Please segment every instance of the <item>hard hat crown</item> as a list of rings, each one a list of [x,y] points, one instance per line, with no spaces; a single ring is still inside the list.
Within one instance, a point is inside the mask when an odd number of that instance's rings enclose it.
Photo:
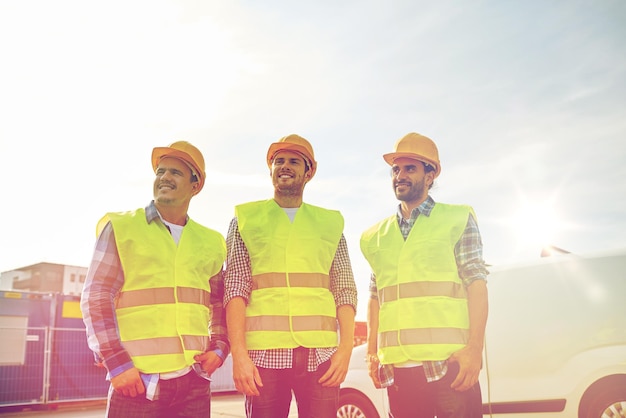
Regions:
[[[440,174],[441,168],[437,146],[430,138],[417,133],[409,133],[396,141],[394,148],[394,152],[382,155],[388,165],[393,165],[396,158],[409,158],[418,160],[433,166],[435,170],[435,178]]]
[[[186,163],[197,177],[198,179],[199,187],[198,192],[202,189],[206,178],[205,163],[202,153],[192,144],[186,141],[176,141],[165,147],[154,147],[152,154],[152,165],[155,172],[161,159],[165,157],[170,157],[180,159]]]
[[[275,154],[280,151],[285,151],[285,150],[297,152],[301,154],[308,160],[307,162],[310,167],[311,173],[311,179],[315,173],[317,166],[312,145],[304,138],[295,134],[291,134],[280,139],[276,142],[271,144],[268,150],[266,158],[268,167],[271,167]]]

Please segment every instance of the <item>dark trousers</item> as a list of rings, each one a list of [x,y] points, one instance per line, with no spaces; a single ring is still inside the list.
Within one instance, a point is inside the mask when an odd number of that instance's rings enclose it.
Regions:
[[[450,418],[482,418],[482,400],[480,388],[478,383],[466,391],[460,392],[449,387],[458,373],[458,364],[449,362],[447,374],[440,380],[433,382],[427,382],[424,373],[423,367],[394,368],[394,384],[387,388],[390,406],[390,417],[395,418]]]
[[[322,363],[315,372],[307,372],[307,366],[309,349],[303,348],[294,349],[293,367],[289,369],[272,369],[258,368],[264,386],[259,388],[260,396],[246,396],[245,406],[247,418],[288,418],[292,396],[292,391],[296,400],[299,418],[336,418],[339,393],[339,387],[324,387],[317,381],[327,371],[330,365],[330,361]]]
[[[127,396],[117,393],[110,389],[106,417],[111,418],[170,418],[177,417],[210,418],[210,402],[211,394],[209,381],[199,376],[194,370],[183,376],[169,380],[159,380],[158,387],[158,400],[149,401],[144,394],[133,397]]]

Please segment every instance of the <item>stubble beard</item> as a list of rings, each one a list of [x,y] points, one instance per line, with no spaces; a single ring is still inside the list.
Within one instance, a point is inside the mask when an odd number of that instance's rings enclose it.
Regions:
[[[280,178],[275,178],[273,183],[274,183],[275,192],[282,196],[288,197],[299,196],[303,194],[304,182],[300,181],[294,177],[292,182],[286,183],[281,183]]]
[[[173,202],[174,204],[175,199],[161,196],[157,196],[154,201],[162,205],[171,205]]]
[[[288,197],[291,197],[301,195],[302,193],[303,188],[298,184],[286,185],[282,185],[276,184],[275,187],[277,194]]]
[[[167,193],[162,193],[157,187],[154,191],[154,201],[159,204],[165,206],[170,206],[176,203],[177,199],[175,196],[168,195]],[[174,186],[171,190],[169,190],[170,194],[174,192],[176,189]]]
[[[417,183],[413,183],[405,193],[399,193],[396,186],[394,186],[394,192],[398,201],[411,202],[419,200],[424,196],[425,188],[426,188],[424,178],[422,181]]]

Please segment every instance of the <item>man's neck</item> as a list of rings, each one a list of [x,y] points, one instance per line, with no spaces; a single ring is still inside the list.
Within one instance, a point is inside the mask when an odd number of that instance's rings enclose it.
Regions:
[[[401,200],[400,205],[402,216],[405,219],[409,219],[413,210],[421,205],[427,198],[427,195],[426,197],[418,201],[406,202],[408,201],[402,201]]]
[[[187,207],[177,206],[166,206],[155,204],[160,215],[164,220],[172,224],[184,226],[187,221]]]
[[[297,208],[301,206],[303,199],[302,195],[283,195],[275,193],[274,195],[274,199],[279,206],[283,208]]]

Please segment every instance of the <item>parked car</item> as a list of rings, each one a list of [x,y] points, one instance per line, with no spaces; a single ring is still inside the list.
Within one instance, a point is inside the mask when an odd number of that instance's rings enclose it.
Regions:
[[[387,417],[388,406],[386,390],[375,388],[368,374],[367,366],[365,360],[367,346],[364,344],[353,348],[349,369],[345,379],[340,388],[339,408],[337,414],[337,418],[378,418]]]
[[[480,378],[483,400],[483,412],[487,416],[586,418],[626,417],[626,251],[578,256],[571,254],[542,258],[532,263],[492,268],[488,280],[490,310],[486,334],[484,365]],[[388,415],[388,404],[385,390],[375,389],[368,376],[364,359],[366,346],[362,345],[354,348],[349,371],[340,393],[340,405],[337,418],[382,418]]]

